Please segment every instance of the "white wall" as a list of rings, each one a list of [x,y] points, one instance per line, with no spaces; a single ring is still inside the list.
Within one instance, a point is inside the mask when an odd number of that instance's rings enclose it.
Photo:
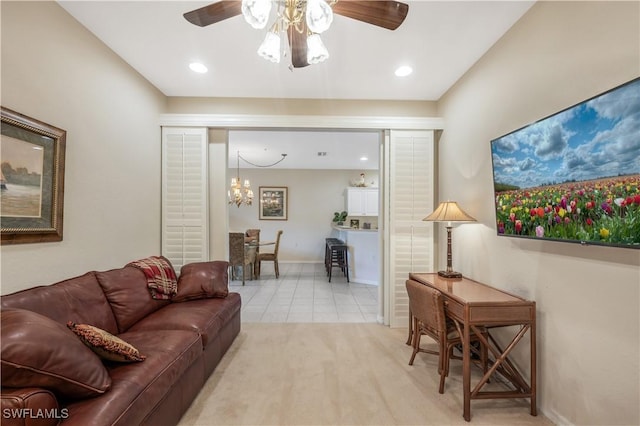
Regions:
[[[590,247],[566,243],[521,240],[496,236],[494,223],[490,140],[591,97],[640,75],[640,2],[539,2],[439,101],[439,111],[447,123],[439,144],[440,178],[440,199],[455,198],[467,212],[479,220],[478,224],[461,226],[454,230],[454,267],[471,277],[537,301],[538,337],[538,401],[543,413],[559,424],[628,425],[640,423],[639,405],[640,397],[640,319],[639,315],[640,283],[640,250]]]
[[[2,2],[1,4],[2,105],[26,115],[67,131],[63,235],[63,242],[2,246],[1,290],[3,294],[40,284],[47,284],[95,269],[117,268],[134,259],[160,253],[160,131],[158,117],[165,107],[165,97],[98,40],[54,2]]]
[[[324,250],[325,238],[331,236],[331,224],[335,211],[345,210],[345,190],[351,181],[359,178],[360,170],[311,170],[289,169],[250,169],[240,169],[241,180],[249,179],[255,196],[253,205],[237,207],[233,205],[229,206],[229,229],[233,232],[243,232],[249,228],[261,228],[261,241],[273,241],[278,230],[283,230],[278,258],[282,262],[322,262],[324,258]],[[288,186],[289,205],[287,221],[258,220],[258,190],[259,186]],[[378,181],[378,171],[365,170],[367,181]],[[229,169],[229,176],[236,176],[236,169]]]
[[[247,114],[292,116],[299,115],[328,116],[391,117],[436,117],[436,101],[403,101],[383,100],[371,101],[367,100],[319,99],[297,99],[241,98],[215,98],[193,97],[169,97],[166,113],[179,114]]]

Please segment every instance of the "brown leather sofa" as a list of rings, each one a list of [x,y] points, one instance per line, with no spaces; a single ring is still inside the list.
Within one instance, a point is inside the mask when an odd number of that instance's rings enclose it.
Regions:
[[[176,425],[240,331],[240,294],[228,292],[228,262],[216,261],[189,264],[183,267],[178,280],[178,294],[170,300],[156,300],[151,297],[144,272],[132,266],[101,272],[92,272],[51,285],[36,287],[1,297],[2,392],[1,407],[1,425]],[[65,326],[69,322],[92,325],[119,337],[139,350],[146,357],[145,361],[126,363],[102,360]]]

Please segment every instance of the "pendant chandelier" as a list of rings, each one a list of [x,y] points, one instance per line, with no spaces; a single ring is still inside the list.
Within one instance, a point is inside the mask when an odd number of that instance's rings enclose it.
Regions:
[[[251,206],[254,195],[251,189],[249,180],[245,178],[244,184],[241,184],[239,169],[240,154],[238,150],[237,155],[237,172],[236,177],[233,177],[231,181],[230,189],[228,192],[229,204],[235,204],[239,208],[243,204]]]
[[[238,208],[243,204],[248,206],[252,205],[254,195],[250,185],[250,181],[246,178],[241,184],[239,163],[240,159],[255,167],[260,167],[265,168],[274,166],[282,161],[286,158],[287,154],[281,154],[281,158],[277,161],[271,164],[265,165],[260,165],[252,163],[241,156],[237,150],[237,161],[236,176],[231,179],[230,189],[228,192],[228,204],[235,204]]]
[[[258,50],[260,56],[270,61],[279,63],[281,54],[281,34],[286,37],[287,31],[291,28],[306,37],[307,51],[307,63],[312,64],[320,63],[328,58],[329,54],[319,35],[330,27],[333,20],[333,12],[331,6],[337,1],[315,0],[242,0],[242,13],[248,23],[255,29],[261,29],[265,28],[269,20],[274,3],[276,18],[266,35]]]

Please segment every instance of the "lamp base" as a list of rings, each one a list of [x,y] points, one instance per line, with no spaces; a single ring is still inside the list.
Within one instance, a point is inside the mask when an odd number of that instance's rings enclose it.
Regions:
[[[461,278],[462,276],[463,275],[459,272],[449,271],[438,271],[438,275],[445,278]]]

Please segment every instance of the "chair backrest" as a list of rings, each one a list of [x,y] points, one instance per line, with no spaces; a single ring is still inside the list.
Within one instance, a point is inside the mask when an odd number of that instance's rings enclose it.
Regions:
[[[412,315],[420,321],[430,331],[438,336],[446,334],[446,323],[444,311],[444,301],[441,293],[437,290],[431,287],[412,280],[406,280],[406,287],[409,298],[409,305]]]
[[[250,238],[252,238],[256,245],[256,253],[260,252],[259,251],[260,235],[260,229],[247,229],[245,235]]]
[[[240,232],[229,232],[229,262],[231,266],[243,265],[245,255],[244,244],[244,234]]]
[[[280,238],[283,233],[282,229],[281,231],[280,229],[277,233],[276,241],[274,251],[274,257],[278,258],[277,257],[278,251],[279,250]]]

